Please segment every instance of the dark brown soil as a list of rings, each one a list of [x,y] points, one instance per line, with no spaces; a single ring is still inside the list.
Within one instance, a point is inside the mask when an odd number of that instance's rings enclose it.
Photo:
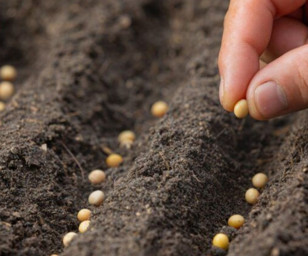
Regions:
[[[0,0],[0,65],[10,63],[17,67],[19,74],[16,84],[17,92],[5,112],[0,113],[0,255],[47,255],[58,253],[64,256],[143,255],[169,256],[174,255],[225,255],[225,252],[211,247],[212,236],[219,231],[226,232],[232,241],[227,255],[234,256],[301,256],[308,255],[307,221],[308,155],[308,116],[306,112],[268,122],[235,119],[233,115],[222,110],[218,100],[218,87],[219,79],[216,60],[221,36],[223,18],[228,2],[221,0],[106,0],[102,1],[86,0],[64,1]],[[94,213],[89,231],[77,237],[68,248],[63,249],[61,238],[67,231],[78,231],[77,211],[88,206]],[[267,173],[271,179],[264,189],[257,205],[252,207],[244,201],[245,190],[251,187],[251,176],[260,171]],[[124,129],[134,130],[138,138],[131,149],[121,148],[117,142],[117,134]],[[93,168],[103,168],[109,176],[105,185],[92,187],[87,180],[87,175]],[[162,99],[170,103],[170,110],[166,117],[159,119],[152,118],[149,110],[152,103]],[[108,169],[105,164],[106,146],[124,156],[124,164],[119,168]],[[102,189],[106,195],[105,204],[96,208],[88,205],[87,197],[94,189]],[[238,231],[226,226],[227,218],[236,212],[246,217],[245,226]],[[40,147],[47,143],[47,153]]]

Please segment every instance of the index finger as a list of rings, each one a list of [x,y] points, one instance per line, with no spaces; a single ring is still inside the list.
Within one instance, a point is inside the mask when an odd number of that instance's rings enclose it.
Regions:
[[[225,18],[224,26],[224,30],[218,64],[221,77],[220,99],[224,108],[229,111],[233,111],[235,103],[241,99],[245,98],[246,93],[249,83],[253,77],[259,70],[259,58],[268,45],[271,36],[273,23],[275,18],[288,14],[296,10],[305,4],[307,0],[231,0],[229,8]]]

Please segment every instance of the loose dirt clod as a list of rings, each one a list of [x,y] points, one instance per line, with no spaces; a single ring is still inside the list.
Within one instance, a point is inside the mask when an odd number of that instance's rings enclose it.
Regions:
[[[105,181],[106,177],[106,175],[104,171],[100,170],[93,170],[93,172],[92,170],[88,176],[88,178],[91,184],[95,184],[93,185],[99,184]]]
[[[239,101],[235,104],[234,109],[234,113],[236,117],[241,119],[247,116],[249,112],[247,100],[245,99],[243,99]]]
[[[257,189],[253,188],[251,188],[247,190],[245,194],[245,198],[248,203],[251,204],[255,204],[257,201],[260,194]]]
[[[13,95],[14,91],[14,87],[12,83],[7,81],[4,81],[0,83],[0,99],[5,100],[7,100]]]
[[[82,209],[78,212],[77,217],[80,222],[82,222],[90,219],[91,215],[91,211],[88,209]]]
[[[266,184],[268,180],[268,179],[267,175],[263,173],[257,173],[257,174],[253,176],[252,181],[253,186],[257,188],[263,188]]]
[[[238,229],[244,224],[244,220],[245,221],[243,216],[236,214],[237,215],[232,215],[228,220],[228,225],[237,229]]]
[[[106,162],[107,166],[110,167],[118,167],[123,161],[122,155],[121,157],[119,154],[111,154],[107,157]]]
[[[66,234],[63,238],[63,243],[64,247],[67,247],[75,237],[77,234],[74,232],[70,232]]]
[[[11,81],[15,79],[17,75],[17,71],[16,70],[13,66],[9,65],[5,65],[1,67],[0,74],[1,79],[8,81]]]
[[[5,110],[5,103],[1,102],[0,103],[0,112],[4,110]]]
[[[214,246],[221,248],[225,250],[227,250],[229,246],[229,240],[228,236],[222,233],[219,233],[215,235],[212,242]]]
[[[158,117],[162,117],[167,113],[168,109],[168,104],[166,102],[162,101],[158,101],[152,105],[151,112],[153,116]]]
[[[84,220],[86,221],[81,222],[79,226],[79,232],[82,233],[86,232],[89,227],[90,223],[90,221],[88,220]]]
[[[104,195],[103,191],[99,190],[95,190],[97,191],[92,192],[89,196],[88,200],[89,204],[97,206],[101,205],[104,199]]]

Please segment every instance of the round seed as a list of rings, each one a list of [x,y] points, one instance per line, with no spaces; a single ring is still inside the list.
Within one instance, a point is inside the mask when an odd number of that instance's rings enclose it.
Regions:
[[[89,204],[97,206],[101,205],[104,199],[104,195],[103,191],[99,190],[95,190],[97,191],[92,192],[89,196],[88,200]]]
[[[236,117],[241,119],[247,116],[249,112],[247,101],[248,100],[243,99],[239,101],[235,104],[234,109],[234,113]]]
[[[247,190],[245,194],[245,198],[248,203],[251,204],[255,204],[257,202],[259,195],[258,189],[257,191],[255,188],[251,188]]]
[[[106,162],[107,166],[110,167],[118,167],[123,161],[122,155],[121,157],[119,154],[111,154],[107,157]]]
[[[212,242],[214,246],[221,248],[225,250],[228,249],[229,245],[229,240],[228,236],[222,233],[220,233],[215,235]]]
[[[93,185],[99,184],[105,181],[106,177],[106,175],[104,171],[100,170],[93,170],[93,172],[92,170],[88,176],[89,181],[93,184],[95,184]]]
[[[89,227],[90,223],[90,221],[88,220],[81,222],[79,226],[79,232],[82,233],[86,232]]]
[[[153,116],[158,117],[163,117],[165,115],[168,110],[168,106],[166,102],[162,101],[158,101],[152,105],[151,112]]]
[[[51,254],[53,255],[49,255],[52,256],[58,256],[58,254]]]
[[[74,232],[70,232],[66,234],[63,238],[63,244],[66,248],[68,246],[75,237],[77,234]]]
[[[14,87],[12,83],[7,81],[5,81],[0,83],[0,99],[5,100],[7,100],[13,95],[14,91]]]
[[[80,222],[82,222],[90,219],[91,215],[91,211],[88,209],[82,209],[78,212],[77,217]]]
[[[5,110],[5,103],[1,102],[0,103],[0,112]]]
[[[135,139],[135,133],[131,131],[127,130],[126,131],[122,131],[119,135],[118,137],[118,141],[121,143],[129,142],[133,142]]]
[[[244,220],[245,221],[243,216],[236,214],[237,215],[232,215],[228,220],[228,225],[237,229],[238,229],[244,224]]]
[[[16,70],[13,66],[9,65],[5,65],[1,67],[0,73],[1,79],[8,81],[11,81],[15,79],[17,74]]]
[[[257,188],[263,188],[266,184],[268,180],[268,179],[267,175],[263,173],[257,173],[257,174],[253,176],[252,181],[253,186]]]

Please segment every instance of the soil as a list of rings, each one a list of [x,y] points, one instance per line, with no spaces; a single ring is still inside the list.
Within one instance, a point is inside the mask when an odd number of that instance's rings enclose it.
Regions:
[[[0,65],[11,64],[17,67],[16,95],[10,101],[6,110],[0,114],[0,255],[49,255],[53,254],[89,256],[104,255],[145,255],[169,256],[173,255],[300,256],[308,255],[307,219],[308,157],[308,116],[306,111],[266,122],[259,122],[251,119],[239,120],[223,110],[218,101],[219,78],[216,61],[222,32],[222,24],[228,1],[218,0],[106,0],[102,1],[86,0],[64,1],[0,0]],[[62,238],[65,233],[78,230],[77,212],[82,208],[90,208],[93,212],[90,230],[74,239],[70,246],[63,249]],[[269,174],[269,184],[262,190],[259,202],[252,207],[244,201],[245,191],[251,186],[251,178],[257,171]],[[171,107],[168,113],[162,120],[150,116],[150,107],[156,100],[166,100]],[[130,149],[120,147],[117,141],[118,133],[125,129],[134,130],[138,138]],[[227,253],[211,246],[211,240],[217,232],[226,232],[232,241]],[[95,168],[105,169],[108,178],[104,184],[93,186],[87,180],[88,173]],[[109,149],[124,156],[124,164],[117,168],[108,168],[104,163]],[[90,192],[101,188],[107,197],[101,207],[88,206],[87,198]],[[228,217],[236,213],[244,215],[247,221],[242,229],[236,230],[226,226]]]

